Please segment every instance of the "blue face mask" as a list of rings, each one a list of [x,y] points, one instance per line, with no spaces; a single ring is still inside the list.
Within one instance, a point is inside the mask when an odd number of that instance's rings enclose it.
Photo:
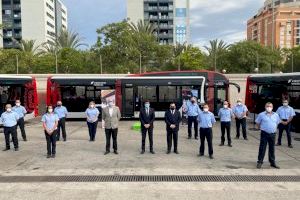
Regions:
[[[150,104],[145,104],[145,108],[150,108]]]

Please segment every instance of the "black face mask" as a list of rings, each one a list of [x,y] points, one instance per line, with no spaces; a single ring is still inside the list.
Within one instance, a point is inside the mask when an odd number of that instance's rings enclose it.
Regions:
[[[174,110],[175,110],[175,107],[172,107],[169,109]]]
[[[195,103],[195,101],[193,100],[190,102]]]

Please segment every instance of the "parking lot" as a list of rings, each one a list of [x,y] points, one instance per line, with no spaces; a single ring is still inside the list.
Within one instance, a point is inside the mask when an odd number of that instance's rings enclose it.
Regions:
[[[270,168],[266,154],[263,170],[256,170],[256,164],[259,141],[259,131],[249,131],[249,141],[233,139],[233,148],[227,146],[219,147],[220,139],[219,121],[214,128],[214,160],[209,160],[206,147],[206,157],[197,157],[199,150],[199,140],[187,140],[187,126],[181,126],[179,141],[179,155],[174,154],[166,155],[167,146],[165,126],[163,121],[156,121],[154,132],[154,145],[155,155],[148,153],[140,155],[141,136],[139,132],[131,130],[131,126],[135,121],[121,121],[118,135],[119,155],[111,154],[104,156],[105,140],[104,130],[98,128],[96,142],[89,142],[87,127],[85,122],[81,121],[67,122],[67,130],[68,138],[67,142],[57,142],[57,155],[55,159],[46,159],[46,142],[41,123],[38,118],[26,124],[26,128],[29,142],[20,141],[20,151],[16,152],[12,150],[7,152],[0,152],[0,176],[41,176],[108,175],[231,175],[300,175],[300,142],[293,139],[294,149],[287,148],[286,137],[283,138],[283,146],[276,148],[276,160],[281,169],[277,170]],[[64,198],[77,199],[164,199],[168,198],[179,199],[193,199],[201,196],[210,199],[214,199],[221,195],[225,198],[234,199],[238,198],[243,199],[253,198],[258,199],[287,199],[298,199],[300,192],[300,183],[251,183],[247,182],[243,183],[192,183],[169,182],[159,183],[116,183],[112,182],[108,183],[22,183],[0,183],[0,199],[41,199],[45,197],[49,199],[60,199]],[[4,149],[4,137],[1,133],[0,138]],[[233,126],[232,139],[235,135],[235,130]],[[248,127],[254,127],[249,122]]]

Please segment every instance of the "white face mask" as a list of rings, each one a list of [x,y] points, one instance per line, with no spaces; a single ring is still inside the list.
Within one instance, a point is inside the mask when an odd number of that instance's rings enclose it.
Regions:
[[[266,111],[269,113],[271,113],[273,109],[274,108],[268,107],[267,106]]]
[[[91,106],[90,104],[90,108],[95,108],[95,105],[92,104]]]
[[[228,105],[225,105],[222,107],[227,108],[228,108]]]
[[[208,112],[210,110],[208,108],[204,108],[203,110],[204,112]]]
[[[20,106],[20,103],[16,103],[16,106]]]
[[[112,102],[110,102],[108,103],[109,107],[111,107],[115,104]]]
[[[239,106],[243,104],[240,102],[237,103]]]
[[[7,108],[7,112],[11,112],[13,110],[11,108]]]
[[[53,109],[48,109],[48,112],[51,113],[53,112]]]
[[[288,106],[290,104],[287,103],[283,103],[283,106]]]

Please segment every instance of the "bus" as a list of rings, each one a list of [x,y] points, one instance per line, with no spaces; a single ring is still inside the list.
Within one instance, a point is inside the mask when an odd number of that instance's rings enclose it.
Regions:
[[[89,101],[95,101],[97,108],[104,107],[108,99],[112,99],[120,109],[123,118],[137,118],[145,100],[149,100],[156,112],[156,116],[160,118],[164,116],[164,112],[168,109],[171,102],[177,103],[177,108],[182,109],[191,96],[197,97],[200,106],[206,102],[209,104],[215,115],[217,115],[219,109],[222,105],[223,101],[229,99],[229,88],[230,82],[223,74],[207,71],[173,71],[171,72],[164,72],[150,73],[131,75],[124,75],[115,77],[107,75],[102,75],[96,76],[92,75],[72,76],[53,76],[48,78],[47,87],[47,104],[55,106],[57,101],[60,99],[70,112],[69,118],[80,118],[84,117],[84,112],[88,105]],[[238,85],[234,84],[239,89]]]
[[[265,110],[265,102],[273,102],[275,112],[282,104],[282,99],[288,99],[290,105],[295,109],[296,115],[292,122],[292,131],[300,133],[300,73],[287,73],[285,74],[272,74],[252,75],[247,78],[246,95],[246,104],[250,112],[254,114],[257,114]]]
[[[35,78],[28,76],[22,76],[4,75],[0,75],[0,114],[2,114],[5,110],[5,106],[6,104],[10,104],[14,107],[16,99],[17,100],[21,100],[22,104],[26,109],[27,111],[27,115],[25,116],[25,120],[38,116],[38,100],[36,80]]]

